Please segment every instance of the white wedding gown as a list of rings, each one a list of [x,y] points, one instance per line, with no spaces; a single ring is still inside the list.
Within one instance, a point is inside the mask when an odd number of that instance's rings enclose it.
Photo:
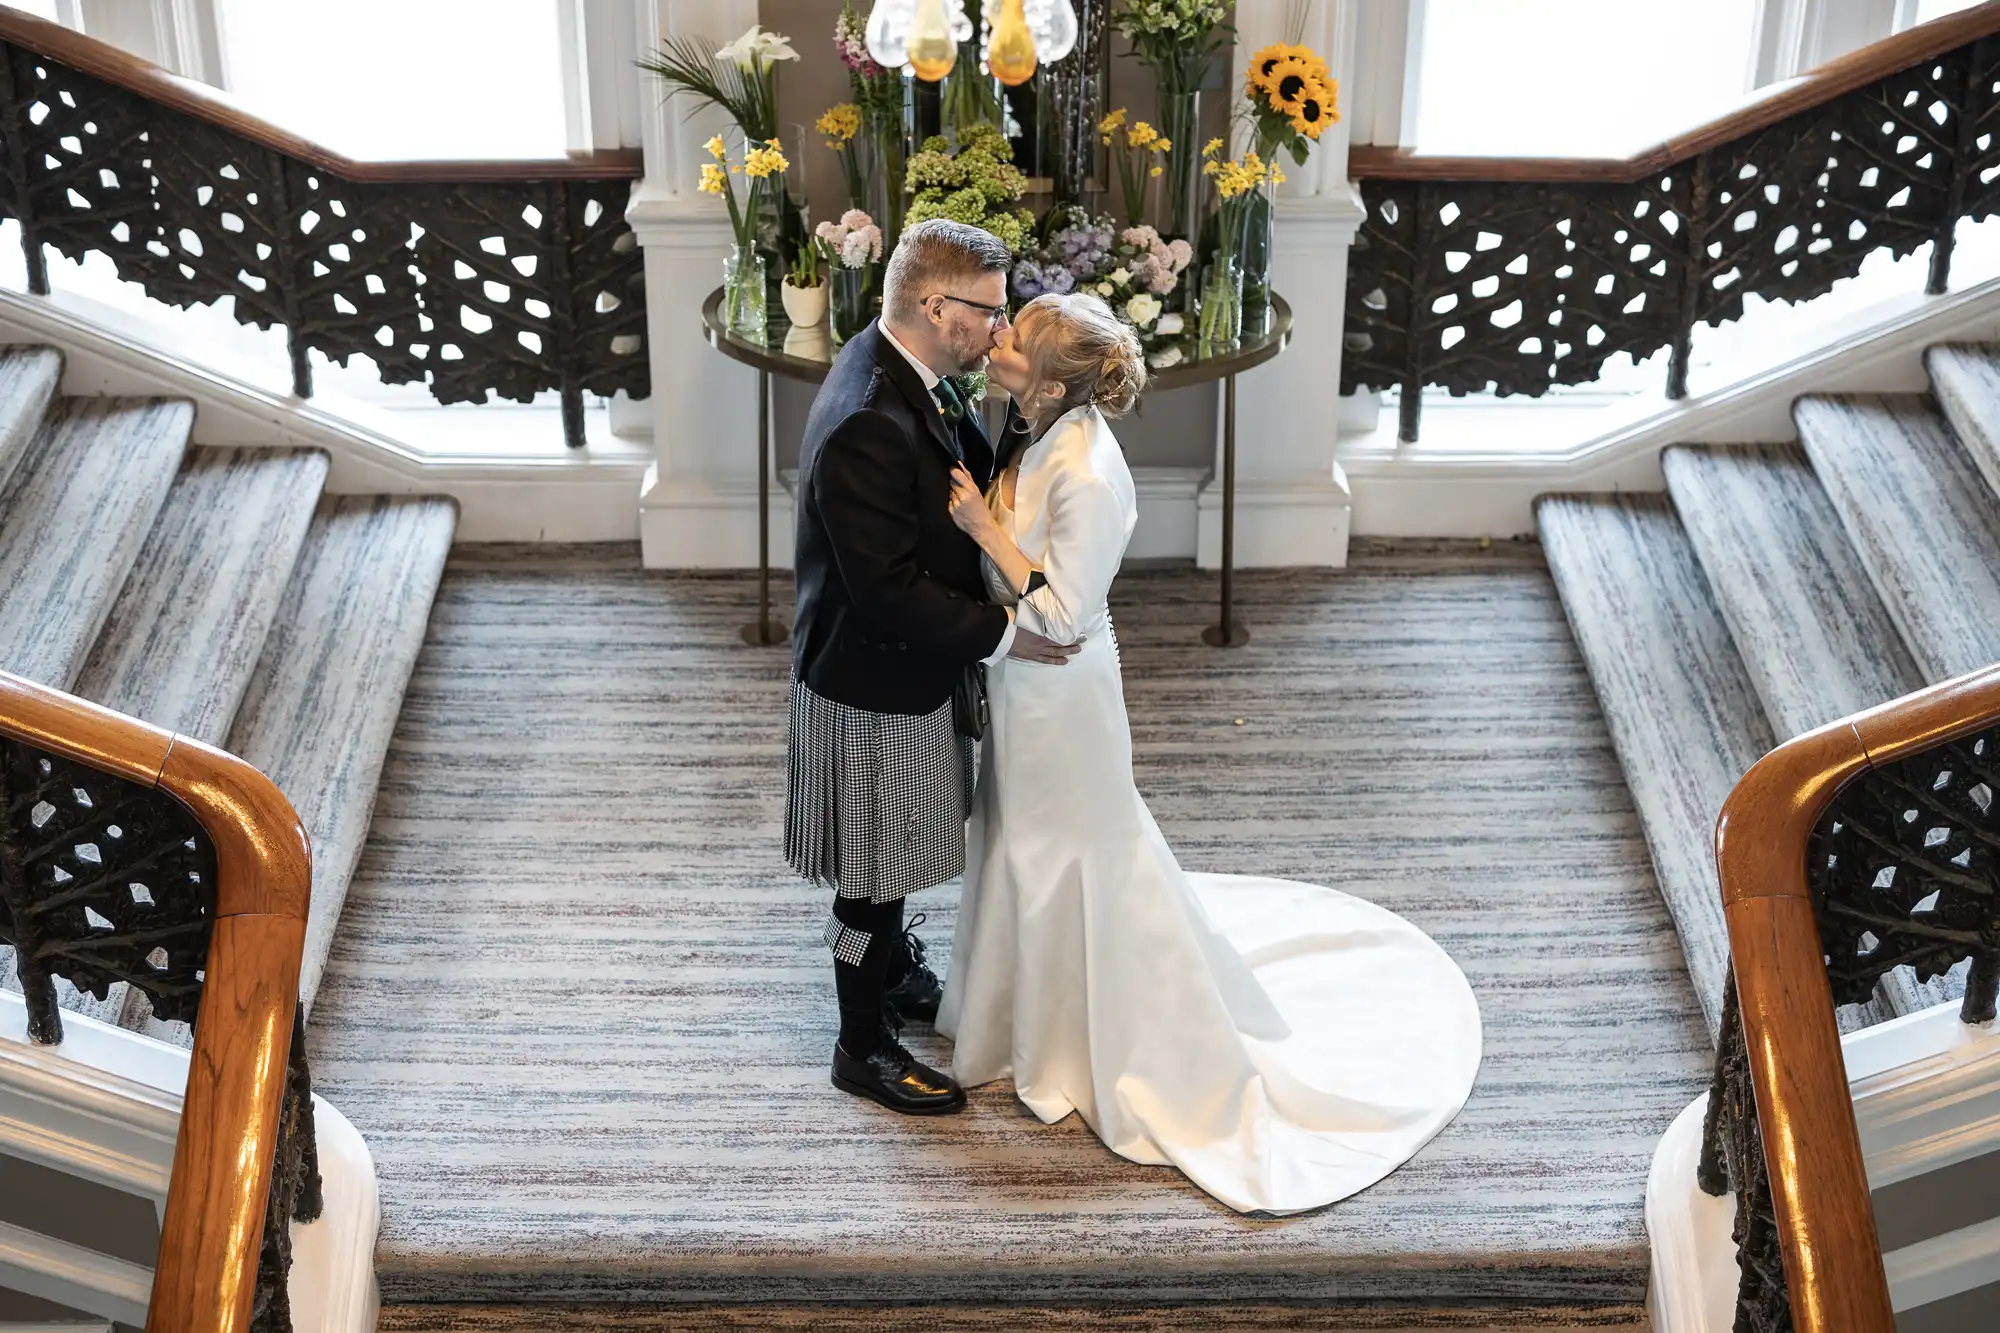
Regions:
[[[967,877],[937,1030],[954,1040],[954,1075],[970,1087],[1011,1076],[1020,1099],[1045,1123],[1077,1111],[1113,1152],[1139,1163],[1174,1165],[1214,1197],[1239,1212],[1290,1213],[1330,1204],[1384,1178],[1449,1123],[1469,1096],[1481,1055],[1477,1002],[1455,962],[1423,932],[1386,910],[1330,888],[1278,879],[1183,872],[1133,783],[1129,729],[1106,597],[1136,520],[1133,484],[1115,437],[1095,407],[1071,411],[1024,453],[1011,512],[994,497],[992,509],[1048,582],[1019,603],[1019,623],[1058,640],[1088,643],[1060,668],[1006,660],[990,670],[991,713],[969,843]],[[1014,600],[988,566],[996,595]]]

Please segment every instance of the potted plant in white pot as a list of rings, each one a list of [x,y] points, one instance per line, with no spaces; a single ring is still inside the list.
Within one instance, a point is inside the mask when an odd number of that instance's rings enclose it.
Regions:
[[[826,318],[829,290],[824,276],[820,246],[811,239],[799,247],[789,271],[784,278],[781,295],[786,317],[796,329],[818,326]]]

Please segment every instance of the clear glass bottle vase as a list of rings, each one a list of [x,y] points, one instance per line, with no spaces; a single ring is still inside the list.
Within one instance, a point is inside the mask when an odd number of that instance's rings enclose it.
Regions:
[[[1225,350],[1237,344],[1242,336],[1244,313],[1244,274],[1239,256],[1220,252],[1204,267],[1200,286],[1196,339],[1203,353]]]
[[[740,244],[733,247],[724,264],[723,299],[723,323],[730,332],[749,341],[762,342],[768,340],[768,311],[769,301],[768,268],[765,254],[754,244],[746,246]]]
[[[878,265],[868,264],[857,269],[835,264],[830,273],[830,322],[833,342],[838,347],[864,330],[875,315]]]

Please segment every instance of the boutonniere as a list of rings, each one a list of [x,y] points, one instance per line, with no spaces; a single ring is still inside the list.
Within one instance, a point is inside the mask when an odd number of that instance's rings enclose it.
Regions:
[[[969,405],[979,403],[988,394],[988,375],[982,371],[948,377],[963,401]]]

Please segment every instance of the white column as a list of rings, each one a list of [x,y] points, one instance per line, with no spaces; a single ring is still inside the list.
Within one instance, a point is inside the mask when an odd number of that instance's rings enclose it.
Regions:
[[[642,561],[648,568],[747,568],[757,564],[757,374],[713,350],[704,339],[700,319],[701,304],[719,284],[731,237],[723,204],[695,189],[706,138],[727,128],[726,119],[710,110],[688,119],[685,100],[663,101],[661,85],[650,75],[641,77],[639,96],[646,176],[634,191],[627,217],[644,249],[655,461],[640,490]],[[638,48],[652,51],[664,34],[704,36],[719,45],[741,34],[758,19],[756,0],[637,0]],[[771,558],[776,565],[789,566],[792,548],[789,497],[773,483]]]
[[[1350,489],[1335,456],[1347,253],[1362,216],[1358,196],[1346,177],[1349,90],[1353,88],[1357,19],[1364,0],[1238,0],[1235,87],[1240,90],[1248,56],[1271,42],[1302,40],[1324,56],[1340,81],[1343,119],[1325,133],[1303,169],[1286,164],[1290,177],[1279,198],[1273,288],[1292,305],[1295,323],[1292,344],[1284,356],[1238,379],[1236,563],[1240,566],[1344,566],[1352,515]],[[1198,499],[1198,563],[1206,569],[1219,565],[1221,524],[1221,439],[1218,431],[1216,473]]]

